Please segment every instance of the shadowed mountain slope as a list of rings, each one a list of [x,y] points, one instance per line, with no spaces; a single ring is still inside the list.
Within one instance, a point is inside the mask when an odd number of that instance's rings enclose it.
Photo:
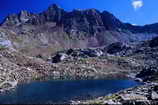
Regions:
[[[50,55],[50,53],[57,51],[61,49],[73,48],[77,48],[98,47],[105,46],[115,42],[129,43],[152,39],[154,37],[158,35],[158,29],[157,24],[148,25],[142,26],[135,26],[128,24],[124,23],[119,20],[112,14],[106,11],[101,12],[95,9],[79,10],[75,10],[68,12],[54,4],[46,10],[38,14],[31,13],[27,11],[22,11],[18,14],[13,14],[8,16],[1,25],[0,29],[2,34],[3,32],[6,38],[10,41],[13,48],[23,52],[24,53],[35,56],[45,51],[45,55]]]

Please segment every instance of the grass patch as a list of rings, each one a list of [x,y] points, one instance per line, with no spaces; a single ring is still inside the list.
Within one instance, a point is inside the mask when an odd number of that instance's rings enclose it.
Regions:
[[[117,95],[113,94],[114,95],[107,96],[106,95],[104,99],[108,100],[112,99],[115,100],[121,98]]]
[[[0,45],[0,51],[5,50],[8,48],[4,45]]]

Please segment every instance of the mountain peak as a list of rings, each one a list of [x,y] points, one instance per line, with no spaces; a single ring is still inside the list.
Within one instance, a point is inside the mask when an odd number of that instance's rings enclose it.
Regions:
[[[8,16],[2,24],[3,25],[10,26],[14,26],[14,25],[18,26],[18,25],[26,23],[32,18],[33,14],[34,13],[31,13],[25,10],[20,11],[18,14],[12,14]]]
[[[25,23],[30,20],[30,19],[32,15],[30,12],[24,10],[20,12],[19,15],[19,19],[21,23]]]
[[[105,30],[119,30],[121,29],[128,30],[135,33],[147,32],[152,33],[158,33],[157,28],[157,24],[152,25],[138,26],[134,26],[130,24],[125,24],[118,19],[112,14],[106,11],[101,12],[96,9],[91,8],[93,9],[80,10],[74,9],[74,10],[70,12],[66,12],[65,10],[61,8],[57,5],[56,4],[52,4],[46,11],[42,12],[39,14],[34,14],[24,10],[22,11],[18,14],[13,14],[8,16],[2,24],[3,25],[11,26],[15,25],[15,26],[23,24],[27,24],[38,25],[44,24],[47,22],[54,22],[58,24],[56,25],[61,25],[65,27],[66,32],[70,32],[72,29],[76,29],[80,31],[87,32],[93,34],[99,31],[99,32]]]
[[[56,4],[53,4],[49,6],[48,9],[54,8],[55,9],[60,9],[58,8],[62,9]]]

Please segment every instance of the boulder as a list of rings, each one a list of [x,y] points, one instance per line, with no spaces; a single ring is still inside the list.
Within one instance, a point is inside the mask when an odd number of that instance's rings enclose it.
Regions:
[[[154,88],[154,91],[158,92],[158,86],[157,84]]]
[[[67,54],[69,55],[73,53],[75,51],[72,49],[68,49],[66,53]]]
[[[87,49],[80,51],[85,55],[89,57],[97,57],[103,55],[103,52],[100,50],[90,49]]]
[[[132,93],[131,94],[127,94],[121,95],[122,100],[125,101],[129,101],[142,100],[147,100],[147,96],[146,98],[145,96]]]
[[[158,100],[158,94],[154,91],[152,91],[151,96],[152,99],[154,100]]]
[[[62,61],[66,59],[67,57],[68,59],[68,55],[64,53],[58,53],[53,57],[52,58],[52,63],[57,63]]]
[[[107,100],[103,102],[103,104],[108,105],[122,105],[122,103],[113,101],[114,100]]]
[[[135,78],[135,81],[139,82],[143,82],[144,81],[140,78]]]
[[[144,81],[149,80],[151,77],[157,75],[158,71],[157,72],[157,67],[151,66],[147,68],[143,68],[143,70],[135,76],[138,78],[144,79],[142,80]]]
[[[125,49],[127,48],[124,44],[120,42],[118,42],[110,44],[107,48],[107,53],[112,54],[114,54],[120,52]]]
[[[155,37],[157,38],[153,38],[149,43],[149,46],[152,47],[158,47],[158,37]]]

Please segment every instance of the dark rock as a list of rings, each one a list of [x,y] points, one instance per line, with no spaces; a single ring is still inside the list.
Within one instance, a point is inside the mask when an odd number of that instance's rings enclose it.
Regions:
[[[68,59],[68,55],[64,53],[58,53],[53,57],[52,58],[52,63],[57,63],[62,61],[66,59],[67,57]]]
[[[153,39],[149,42],[149,46],[152,47],[158,47],[158,37],[157,37]]]
[[[57,63],[62,61],[67,58],[73,58],[71,59],[76,58],[83,58],[94,57],[98,57],[103,55],[104,54],[102,50],[100,49],[69,49],[65,51],[56,52],[58,53],[56,55],[52,57],[52,61],[53,63]]]
[[[39,53],[36,57],[36,58],[40,58],[43,59],[43,56],[40,54]]]
[[[44,17],[46,21],[57,22],[57,23],[61,23],[62,19],[66,12],[58,6],[55,4],[54,4],[50,6],[47,10],[40,14],[40,15]]]
[[[158,92],[158,85],[154,87],[154,91]]]
[[[72,49],[68,49],[66,53],[67,54],[69,55],[73,53],[75,51]]]
[[[71,12],[65,14],[63,18],[62,22],[64,25],[65,31],[69,33],[73,32],[72,31],[72,30],[76,30],[80,32],[85,32],[90,34],[93,35],[99,31],[103,31],[104,27],[103,26],[102,18],[101,17],[101,13],[98,11],[94,9],[91,9],[83,11],[77,10],[75,10]]]
[[[142,80],[144,81],[152,80],[153,78],[153,81],[155,77],[158,73],[158,71],[157,67],[150,67],[148,68],[144,68],[141,72],[136,75],[136,77],[144,79]]]
[[[123,43],[119,42],[114,43],[110,44],[107,48],[107,53],[111,54],[115,54],[116,53],[121,52],[121,51],[126,49],[126,47]]]
[[[102,55],[104,53],[100,50],[95,50],[91,49],[87,49],[85,50],[81,50],[81,51],[83,54],[88,56],[89,57],[97,57]]]
[[[115,17],[115,16],[110,13],[106,11],[103,11],[102,16],[103,23],[106,29],[109,30],[117,30],[117,29],[122,27],[123,25],[124,24]]]

